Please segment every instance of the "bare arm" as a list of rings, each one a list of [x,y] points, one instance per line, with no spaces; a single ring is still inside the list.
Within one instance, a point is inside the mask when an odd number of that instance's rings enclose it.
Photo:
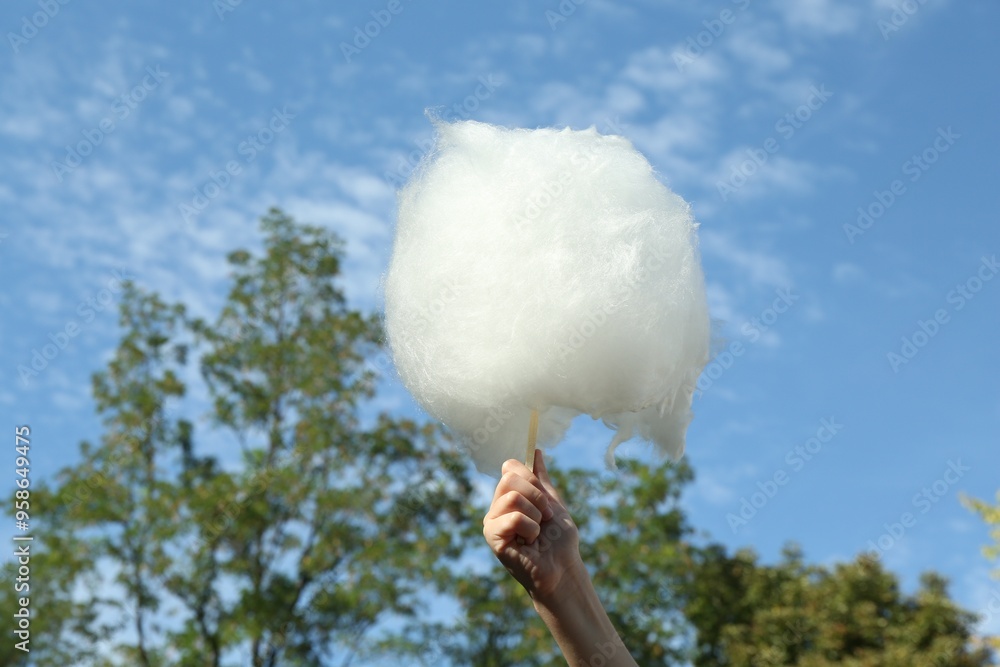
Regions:
[[[571,667],[587,667],[596,663],[612,667],[637,667],[619,637],[598,597],[579,553],[579,534],[576,526],[548,476],[541,451],[537,451],[534,464],[537,475],[520,462],[512,459],[506,462],[489,511],[484,520],[484,537],[499,560],[531,596],[536,610],[549,629]]]

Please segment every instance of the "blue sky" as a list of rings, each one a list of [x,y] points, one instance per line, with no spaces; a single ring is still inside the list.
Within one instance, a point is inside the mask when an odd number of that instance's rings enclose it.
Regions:
[[[423,110],[513,126],[594,126],[628,136],[697,213],[711,309],[726,339],[703,377],[687,453],[699,476],[684,501],[693,523],[727,545],[753,547],[770,560],[789,539],[801,542],[810,561],[849,559],[873,542],[910,589],[921,571],[935,569],[952,578],[955,597],[975,611],[999,588],[979,550],[988,532],[958,501],[959,492],[991,499],[1000,484],[1000,353],[995,345],[1000,323],[1000,232],[995,206],[998,150],[998,4],[987,1],[726,0],[714,3],[565,1],[462,3],[375,0],[335,10],[318,1],[276,6],[230,0],[95,7],[76,1],[5,2],[0,13],[0,300],[6,317],[0,331],[0,402],[8,425],[27,423],[34,429],[33,472],[41,479],[75,458],[79,440],[100,435],[88,382],[117,344],[118,281],[123,275],[207,315],[220,304],[226,285],[225,252],[257,243],[256,221],[271,205],[335,230],[349,241],[345,286],[353,304],[367,310],[379,308],[378,284],[391,250],[395,185],[410,171],[433,135]],[[599,465],[610,431],[582,420],[554,453],[562,464]],[[415,414],[411,398],[390,378],[378,403],[386,409]],[[55,339],[65,343],[36,374],[18,372]],[[631,443],[619,451],[645,455],[645,447]],[[987,629],[1000,633],[1000,616]]]

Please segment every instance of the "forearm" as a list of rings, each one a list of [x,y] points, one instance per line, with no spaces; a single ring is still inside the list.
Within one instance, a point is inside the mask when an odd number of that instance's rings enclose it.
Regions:
[[[560,587],[560,592],[549,599],[534,599],[535,608],[557,642],[570,667],[587,667],[598,664],[608,667],[637,667],[616,631],[596,593],[589,575],[581,563]]]

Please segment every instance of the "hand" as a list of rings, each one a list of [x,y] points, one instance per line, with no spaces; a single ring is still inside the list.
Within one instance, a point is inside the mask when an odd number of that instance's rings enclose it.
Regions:
[[[484,536],[498,559],[531,596],[537,611],[561,649],[570,667],[582,667],[599,664],[609,667],[637,667],[611,622],[597,595],[579,553],[579,531],[549,478],[542,454],[539,449],[535,454],[534,465],[535,475],[520,461],[508,460],[503,464],[503,474],[484,522]]]
[[[490,508],[484,520],[484,537],[498,559],[534,600],[551,599],[559,594],[561,586],[574,585],[585,570],[579,552],[579,534],[576,526],[548,476],[542,452],[536,449],[534,464],[535,474],[519,461],[512,459],[505,462],[502,469],[503,475],[498,485]]]

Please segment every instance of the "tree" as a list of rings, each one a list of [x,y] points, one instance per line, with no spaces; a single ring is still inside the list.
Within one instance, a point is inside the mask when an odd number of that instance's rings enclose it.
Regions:
[[[81,443],[79,460],[47,482],[32,485],[32,515],[42,521],[32,553],[34,619],[30,665],[263,667],[347,664],[389,654],[407,664],[494,666],[563,664],[563,658],[522,590],[491,557],[480,535],[485,506],[472,501],[468,461],[436,427],[374,410],[375,375],[366,361],[380,350],[379,319],[350,309],[337,283],[344,249],[335,235],[272,210],[262,221],[262,250],[231,252],[232,286],[214,319],[190,318],[186,308],[129,284],[121,305],[122,339],[106,368],[94,376],[93,392],[104,427],[99,443]],[[788,548],[778,565],[763,565],[752,552],[697,541],[678,500],[694,474],[686,464],[623,462],[617,474],[575,469],[551,471],[580,528],[582,556],[614,623],[640,665],[694,664],[699,667],[752,665],[982,667],[990,656],[972,642],[973,616],[950,601],[944,579],[929,573],[912,596],[901,592],[896,578],[868,555],[830,567],[807,565],[798,549]],[[15,568],[0,572],[0,602],[13,609]],[[0,665],[26,659],[7,643],[0,650]],[[972,505],[996,526],[1000,509]],[[426,612],[438,604],[455,618],[435,618]],[[192,410],[208,404],[206,420]]]
[[[823,667],[828,665],[946,667],[981,667],[990,663],[987,651],[974,646],[974,615],[957,607],[948,597],[945,580],[931,572],[923,577],[920,588],[913,596],[902,593],[896,577],[868,554],[830,567],[807,564],[800,550],[790,545],[777,565],[763,565],[750,549],[731,553],[719,543],[700,544],[679,505],[680,494],[694,476],[686,464],[647,464],[626,459],[616,474],[574,470],[552,472],[581,530],[581,552],[616,628],[639,665],[675,665],[690,662],[699,667],[792,665]],[[495,566],[491,572],[462,574],[453,583],[453,593],[461,611],[459,623],[434,630],[445,639],[438,652],[463,665],[558,665],[565,664],[523,592],[504,571]]]
[[[81,459],[34,493],[46,550],[37,556],[48,568],[46,582],[62,619],[41,629],[48,652],[32,653],[33,665],[74,664],[64,656],[99,665],[317,665],[396,647],[379,635],[384,621],[420,613],[440,560],[460,553],[459,533],[470,488],[465,460],[443,441],[436,427],[371,411],[375,377],[364,361],[380,347],[381,333],[377,318],[351,310],[337,284],[343,251],[337,236],[314,226],[299,225],[276,209],[262,220],[264,243],[260,256],[241,250],[229,254],[234,283],[215,321],[188,318],[184,309],[129,285],[121,306],[123,338],[108,368],[94,377],[94,396],[105,427],[99,445],[81,445]],[[204,394],[210,399],[209,426],[200,431],[180,413],[187,408],[189,358],[198,359]],[[96,582],[78,603],[69,592],[87,581]]]
[[[690,572],[685,612],[696,631],[694,664],[700,667],[792,665],[819,667],[828,665],[945,667],[968,667],[990,665],[988,651],[971,646],[975,615],[960,609],[948,598],[944,579],[934,574],[925,574],[915,595],[902,594],[895,576],[885,571],[877,559],[867,554],[829,568],[805,564],[799,549],[787,547],[781,562],[773,566],[759,564],[754,553],[744,549],[730,556],[716,544],[700,551]]]
[[[994,543],[983,547],[983,555],[990,560],[1000,559],[1000,491],[996,493],[997,504],[992,505],[983,500],[966,497],[962,497],[963,504],[982,518],[990,528],[990,535]],[[1000,616],[1000,588],[996,588],[991,594],[984,613],[989,621]],[[995,636],[987,638],[988,643],[996,650],[1000,652],[1000,637]],[[1000,568],[993,572],[994,577],[1000,580]]]
[[[166,307],[158,298],[142,296],[131,284],[125,287],[120,322],[127,332],[106,371],[94,376],[93,389],[98,411],[104,415],[105,432],[101,446],[81,443],[81,463],[61,471],[54,486],[38,485],[31,498],[40,522],[38,550],[32,557],[39,584],[30,590],[39,622],[31,655],[33,665],[73,664],[85,658],[93,665],[111,664],[97,641],[110,642],[117,632],[128,632],[135,640],[118,648],[121,658],[131,664],[150,665],[161,664],[163,657],[151,641],[162,599],[155,587],[167,569],[169,544],[178,536],[177,512],[180,495],[165,476],[168,446],[183,428],[183,421],[175,430],[165,419],[166,401],[184,392],[168,356],[168,341],[176,334],[182,309]],[[76,601],[73,590],[82,584],[88,587],[84,599]],[[183,357],[183,346],[173,351]]]

